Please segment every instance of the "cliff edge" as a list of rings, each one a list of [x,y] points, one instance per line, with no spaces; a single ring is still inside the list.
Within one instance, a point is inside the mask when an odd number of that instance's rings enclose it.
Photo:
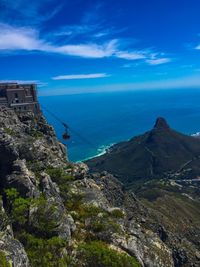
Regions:
[[[89,173],[87,165],[83,164],[75,164],[68,161],[65,148],[57,139],[53,129],[46,121],[42,115],[35,116],[31,113],[17,114],[9,110],[2,110],[0,118],[0,193],[1,197],[0,206],[0,266],[25,267],[56,267],[73,266],[82,267],[99,266],[106,267],[110,266],[129,267],[143,266],[154,267],[160,267],[199,266],[200,258],[198,240],[186,237],[181,241],[185,233],[177,233],[161,211],[157,212],[149,203],[141,200],[131,191],[126,190],[122,183],[117,180],[113,175],[106,172]],[[193,226],[193,234],[198,235],[197,229]]]

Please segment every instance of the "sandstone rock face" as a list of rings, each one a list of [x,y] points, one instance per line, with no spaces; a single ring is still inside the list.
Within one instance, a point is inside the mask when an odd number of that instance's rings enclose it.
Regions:
[[[101,208],[111,213],[115,210],[123,212],[126,216],[118,221],[121,228],[121,233],[111,233],[107,232],[99,234],[100,239],[110,243],[126,252],[130,255],[136,256],[141,265],[141,266],[152,267],[173,267],[174,263],[171,249],[160,239],[158,234],[147,228],[143,225],[145,220],[148,216],[148,210],[138,201],[133,193],[129,193],[125,191],[122,184],[113,176],[106,172],[102,172],[104,173],[92,175],[86,179],[74,182],[74,186],[84,194],[85,198],[84,197],[85,202]]]
[[[26,199],[38,199],[42,196],[47,199],[46,207],[47,211],[53,204],[54,209],[51,215],[52,219],[56,221],[55,231],[59,237],[65,240],[70,240],[72,232],[75,228],[74,222],[72,218],[66,211],[62,200],[60,196],[58,187],[44,171],[49,167],[61,168],[67,166],[67,158],[65,148],[62,144],[57,141],[53,128],[47,124],[45,120],[41,115],[36,117],[31,113],[23,115],[18,115],[9,110],[1,111],[0,122],[0,193],[3,194],[5,189],[10,188],[14,188],[18,191],[20,196]],[[6,215],[1,203],[3,217],[0,218],[0,229],[1,233],[0,238],[0,249],[5,253],[7,260],[11,262],[13,267],[29,267],[30,265],[27,256],[21,243],[13,237],[12,227],[9,223],[5,225]],[[37,227],[37,222],[34,217],[37,210],[38,209],[31,205],[29,213],[29,227]]]

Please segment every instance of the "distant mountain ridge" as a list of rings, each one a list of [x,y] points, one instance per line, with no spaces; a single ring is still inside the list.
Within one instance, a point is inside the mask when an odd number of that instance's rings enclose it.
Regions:
[[[171,129],[165,119],[161,117],[157,119],[153,129],[139,136],[133,138],[128,141],[120,143],[115,145],[105,154],[87,161],[86,162],[92,172],[105,170],[115,175],[124,183],[128,185],[136,181],[143,180],[168,177],[174,177],[182,179],[186,177],[194,179],[200,177],[200,139],[193,136],[188,136]]]

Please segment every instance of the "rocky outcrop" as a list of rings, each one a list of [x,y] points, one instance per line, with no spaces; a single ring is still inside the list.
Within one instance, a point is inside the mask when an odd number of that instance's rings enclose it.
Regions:
[[[52,127],[48,125],[44,118],[40,115],[37,117],[31,113],[17,115],[12,110],[5,110],[1,112],[0,121],[0,192],[5,200],[5,206],[7,209],[7,201],[5,198],[5,190],[11,188],[16,189],[20,197],[30,200],[30,205],[29,212],[28,227],[31,229],[38,229],[37,212],[38,208],[37,203],[34,199],[38,200],[42,197],[46,200],[43,212],[50,216],[47,220],[51,220],[56,222],[53,231],[61,238],[65,240],[70,240],[72,232],[76,227],[72,218],[67,212],[60,196],[58,187],[45,172],[50,167],[58,168],[67,167],[67,158],[65,148],[62,144],[58,142]],[[27,256],[21,243],[13,238],[12,226],[8,224],[7,226],[1,227],[0,246],[0,250],[4,251],[8,261],[12,261],[12,267],[26,267],[30,266]],[[2,213],[6,216],[4,211],[2,206]]]
[[[121,229],[120,233],[110,233],[109,231],[103,232],[97,234],[100,239],[110,243],[121,249],[131,255],[136,257],[142,266],[151,267],[173,267],[174,263],[171,250],[161,239],[157,233],[153,232],[150,228],[146,228],[145,223],[149,215],[149,210],[142,205],[137,199],[135,195],[126,191],[121,183],[114,177],[108,173],[104,172],[103,173],[92,175],[86,179],[74,182],[74,185],[77,190],[84,195],[84,201],[89,204],[100,208],[112,214],[113,211],[120,211],[125,214],[125,218],[118,220],[118,224],[120,225]]]

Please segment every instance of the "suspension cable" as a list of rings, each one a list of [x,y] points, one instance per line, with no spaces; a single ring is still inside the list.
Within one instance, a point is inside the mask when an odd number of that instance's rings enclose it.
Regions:
[[[76,135],[80,139],[85,143],[86,143],[92,147],[92,148],[96,150],[97,148],[94,144],[89,141],[79,133],[75,130],[73,128],[69,127],[69,125],[64,122],[56,115],[52,112],[42,105],[41,104],[42,109],[43,109],[48,113],[56,120],[62,124],[66,129],[68,129]]]

